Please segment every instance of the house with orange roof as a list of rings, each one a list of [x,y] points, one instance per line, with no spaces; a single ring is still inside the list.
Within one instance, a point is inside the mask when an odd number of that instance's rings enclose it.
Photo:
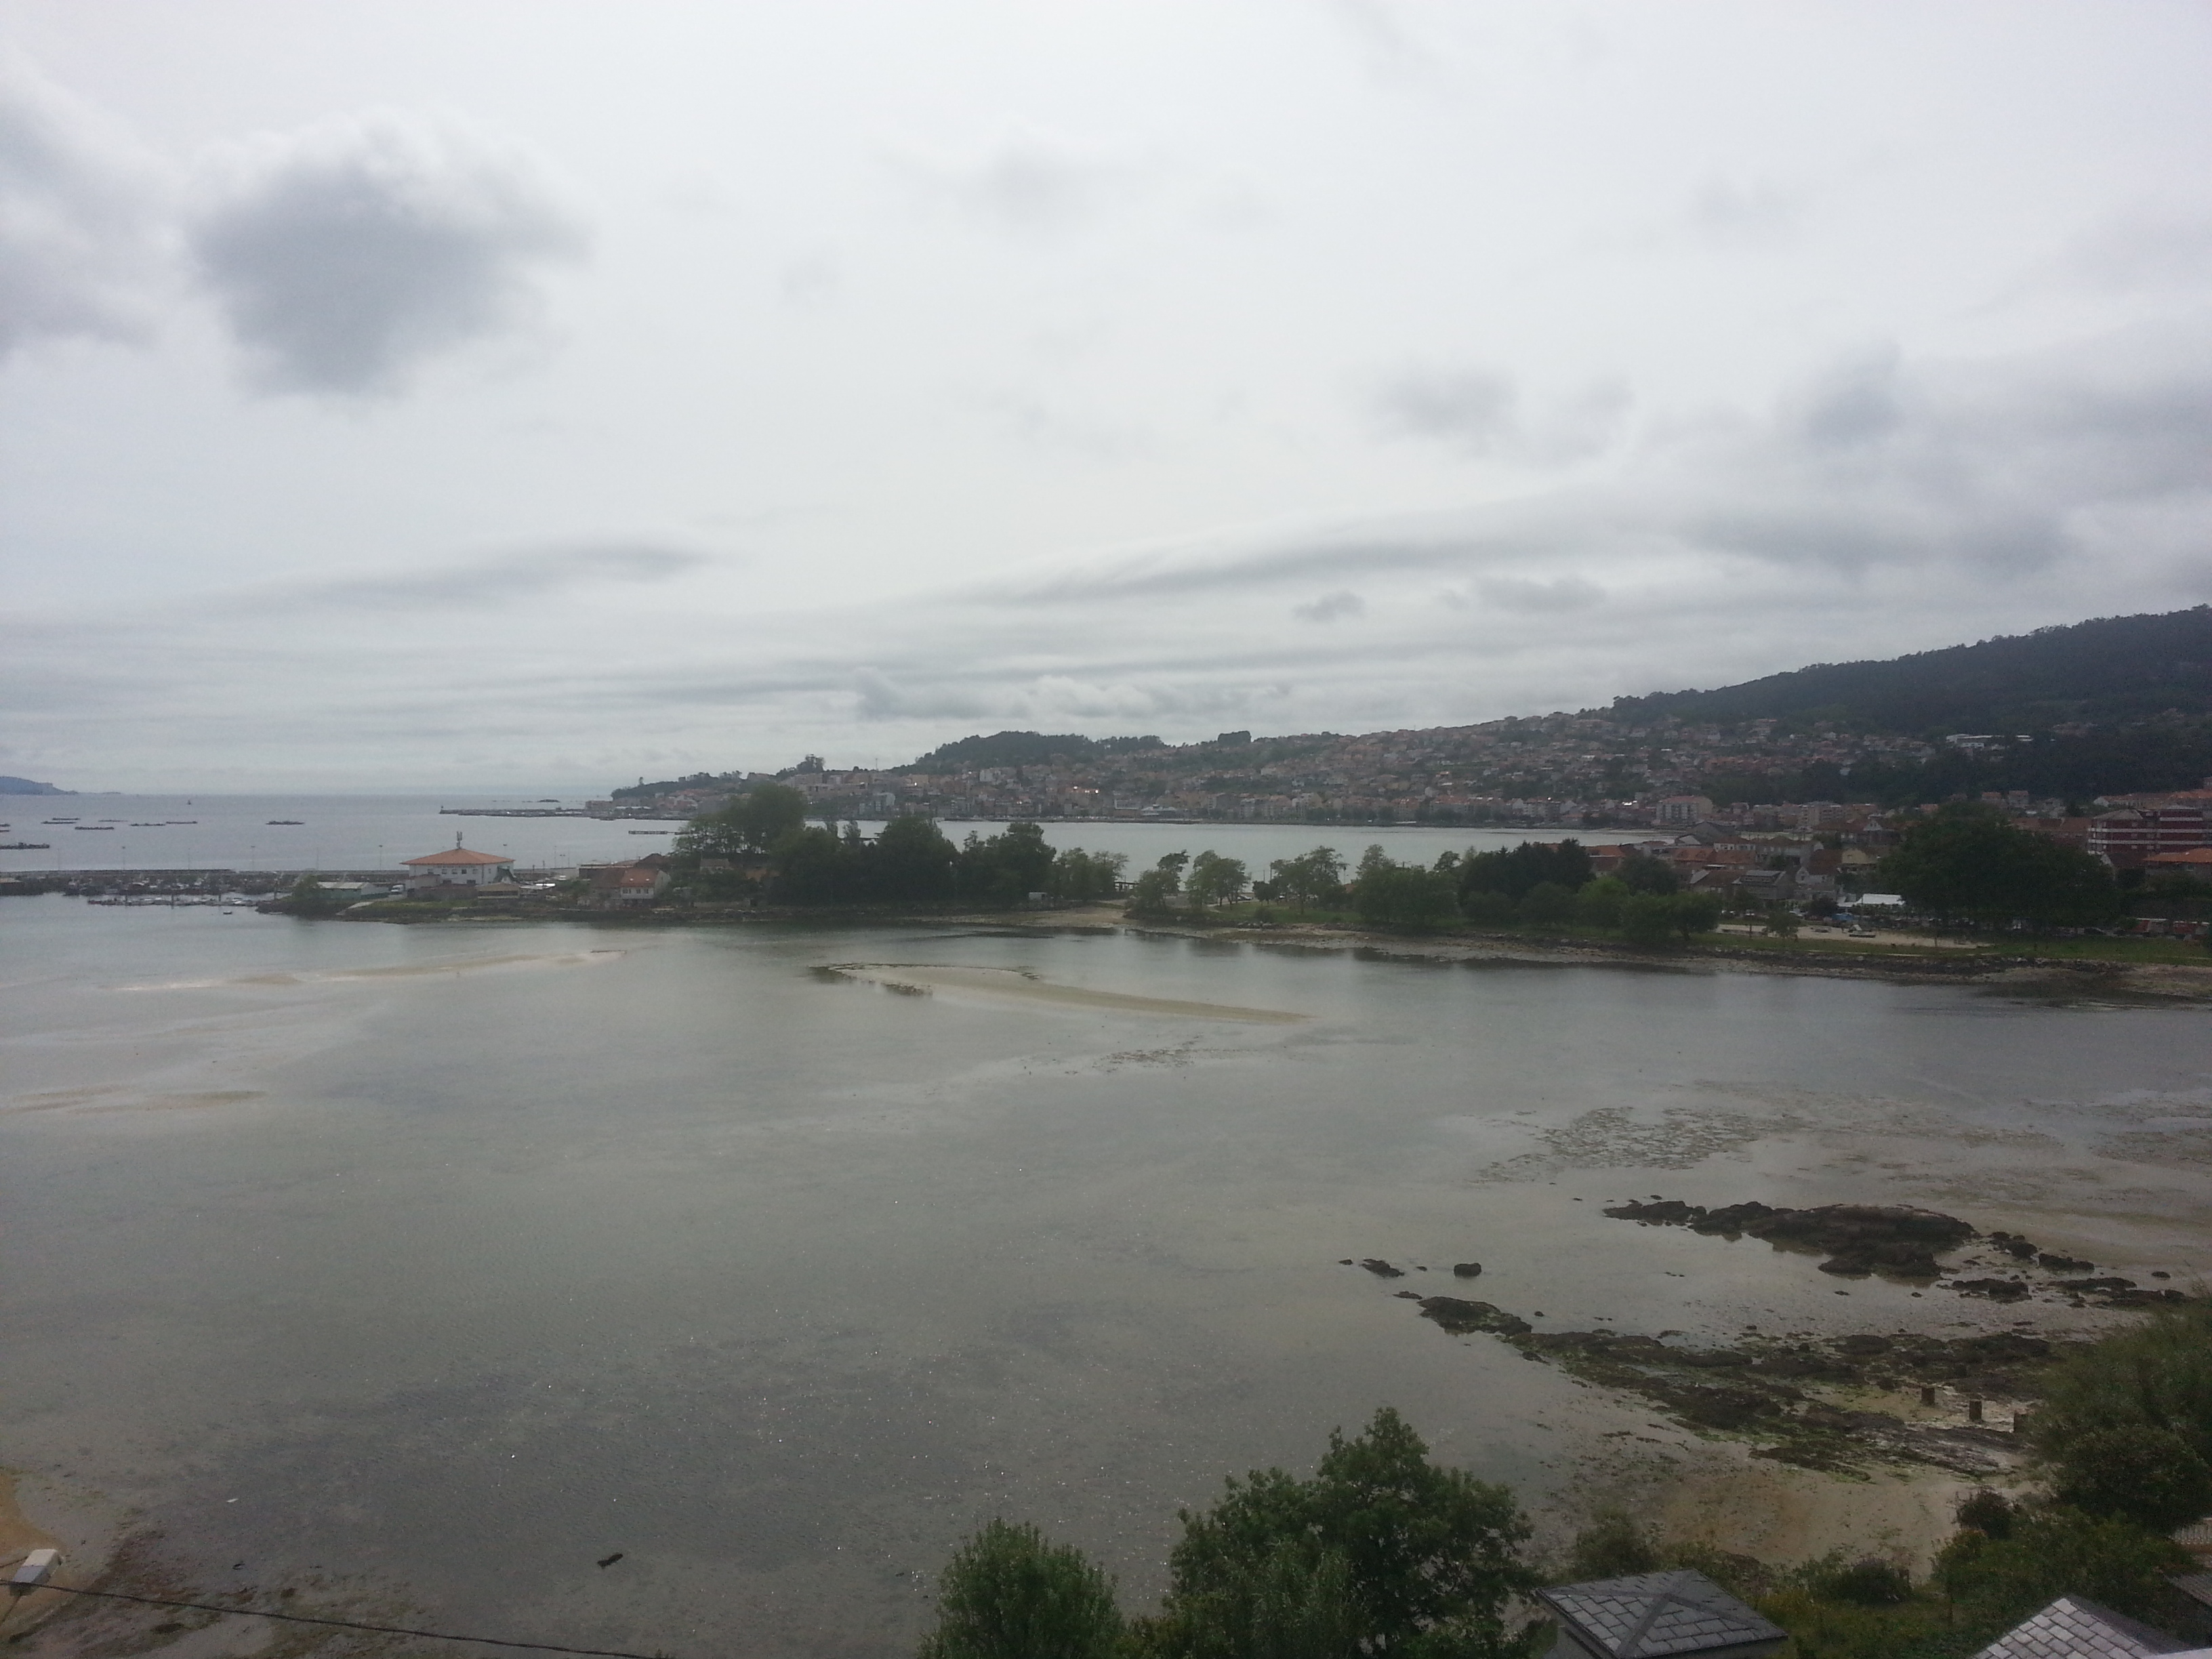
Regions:
[[[409,886],[417,891],[443,887],[479,888],[511,880],[514,861],[512,858],[476,852],[463,847],[458,834],[453,848],[402,861],[410,872]]]

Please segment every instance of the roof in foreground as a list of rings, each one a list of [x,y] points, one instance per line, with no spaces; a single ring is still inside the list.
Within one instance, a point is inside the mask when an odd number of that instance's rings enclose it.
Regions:
[[[1765,1642],[1780,1642],[1786,1632],[1700,1573],[1686,1569],[1560,1586],[1538,1593],[1582,1638],[1615,1659],[1643,1659],[1650,1656],[1689,1655]]]
[[[2212,1650],[2191,1647],[2185,1642],[2081,1597],[2062,1597],[2018,1626],[1975,1656],[1975,1659],[2150,1659],[2156,1655],[2172,1659],[2197,1659]]]
[[[514,861],[512,858],[487,854],[457,846],[435,854],[403,860],[407,866],[457,867],[477,867],[510,864]]]

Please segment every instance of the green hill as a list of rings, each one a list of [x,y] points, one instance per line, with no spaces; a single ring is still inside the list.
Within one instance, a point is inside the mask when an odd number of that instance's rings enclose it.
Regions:
[[[1077,733],[1042,734],[1035,732],[1006,730],[987,736],[979,734],[947,743],[896,770],[927,774],[954,772],[970,768],[1025,766],[1096,759],[1100,757],[1164,747],[1164,740],[1156,736],[1091,738]]]
[[[1692,723],[1729,725],[1769,718],[1796,725],[1826,720],[1847,729],[1921,735],[1958,732],[2026,733],[2070,724],[2126,726],[2174,712],[2187,717],[2212,714],[2212,605],[2174,612],[2102,618],[1883,660],[1818,665],[1717,690],[1681,691],[1616,700],[1613,717],[1641,722],[1668,715]]]

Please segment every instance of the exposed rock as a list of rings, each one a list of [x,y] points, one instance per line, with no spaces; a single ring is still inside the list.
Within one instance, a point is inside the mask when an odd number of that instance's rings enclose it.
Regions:
[[[2116,1275],[2099,1278],[2087,1278],[2058,1281],[2057,1288],[2077,1293],[2118,1294],[2136,1290],[2135,1282]]]
[[[1827,1253],[1820,1270],[1842,1276],[1863,1277],[1875,1273],[1896,1279],[1926,1281],[1939,1276],[1936,1253],[1952,1250],[1977,1235],[1971,1224],[1954,1217],[1913,1207],[1837,1204],[1801,1210],[1775,1207],[1754,1201],[1712,1208],[1664,1199],[1606,1207],[1607,1217],[1656,1224],[1680,1224],[1702,1234],[1735,1238],[1750,1235],[1778,1248]]]
[[[1452,1271],[1456,1277],[1465,1279],[1479,1277],[1484,1269],[1480,1262],[1461,1262],[1454,1265]]]
[[[1419,1298],[1422,1316],[1431,1320],[1452,1334],[1462,1334],[1485,1332],[1507,1337],[1525,1336],[1534,1329],[1527,1322],[1486,1302],[1438,1296]]]
[[[1956,1279],[1950,1281],[1947,1287],[1963,1294],[1985,1297],[1995,1300],[2009,1302],[2024,1299],[2030,1294],[2031,1287],[2025,1282],[1990,1278],[1971,1279]]]
[[[2036,1261],[2040,1267],[2055,1273],[2060,1272],[2086,1273],[2094,1271],[2094,1262],[2052,1253],[2045,1252],[2037,1255]]]
[[[2019,1260],[2031,1260],[2037,1256],[2037,1249],[2032,1243],[2023,1237],[2002,1231],[1993,1231],[1987,1236],[1990,1242],[1998,1249]]]
[[[1602,1330],[1541,1333],[1492,1304],[1448,1297],[1423,1297],[1421,1313],[1449,1332],[1493,1334],[1531,1359],[1553,1363],[1585,1381],[1645,1399],[1688,1429],[1708,1433],[1748,1433],[1775,1442],[1753,1455],[1811,1468],[1843,1472],[1876,1458],[1923,1462],[1979,1475],[2010,1467],[2021,1449],[2017,1438],[1994,1428],[1908,1421],[1899,1415],[1835,1404],[1808,1392],[1809,1387],[1915,1392],[1929,1383],[1992,1401],[2021,1401],[2038,1396],[2040,1374],[2057,1350],[2048,1340],[2009,1331],[1948,1339],[1911,1333],[1859,1334],[1818,1340],[1751,1335],[1728,1347],[1675,1346],[1658,1337]]]
[[[1384,1260],[1377,1258],[1368,1258],[1361,1261],[1358,1264],[1372,1273],[1383,1278],[1394,1278],[1405,1276],[1403,1271]]]

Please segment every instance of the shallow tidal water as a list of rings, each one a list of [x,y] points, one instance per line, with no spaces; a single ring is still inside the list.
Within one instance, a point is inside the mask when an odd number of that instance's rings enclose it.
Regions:
[[[1152,1595],[1176,1515],[1254,1465],[1310,1466],[1330,1431],[1395,1403],[1446,1457],[1550,1503],[1572,1481],[1596,1412],[1645,1428],[1647,1412],[1606,1401],[1485,1337],[1449,1338],[1393,1292],[1478,1294],[1554,1329],[1999,1326],[2020,1311],[1819,1274],[1806,1257],[1602,1218],[1608,1198],[1923,1202],[2115,1266],[2211,1271],[2212,1028],[2198,1010],[2038,1004],[1966,988],[1581,966],[1462,965],[1141,936],[937,928],[667,930],[324,924],[214,911],[98,909],[53,896],[0,909],[0,1463],[22,1473],[26,1508],[84,1552],[115,1547],[170,1585],[276,1592],[447,1629],[684,1655],[896,1655],[927,1621],[929,1578],[960,1536],[994,1514],[1032,1520],[1108,1559],[1133,1607]],[[1339,1260],[1373,1255],[1430,1270],[1383,1281]]]

